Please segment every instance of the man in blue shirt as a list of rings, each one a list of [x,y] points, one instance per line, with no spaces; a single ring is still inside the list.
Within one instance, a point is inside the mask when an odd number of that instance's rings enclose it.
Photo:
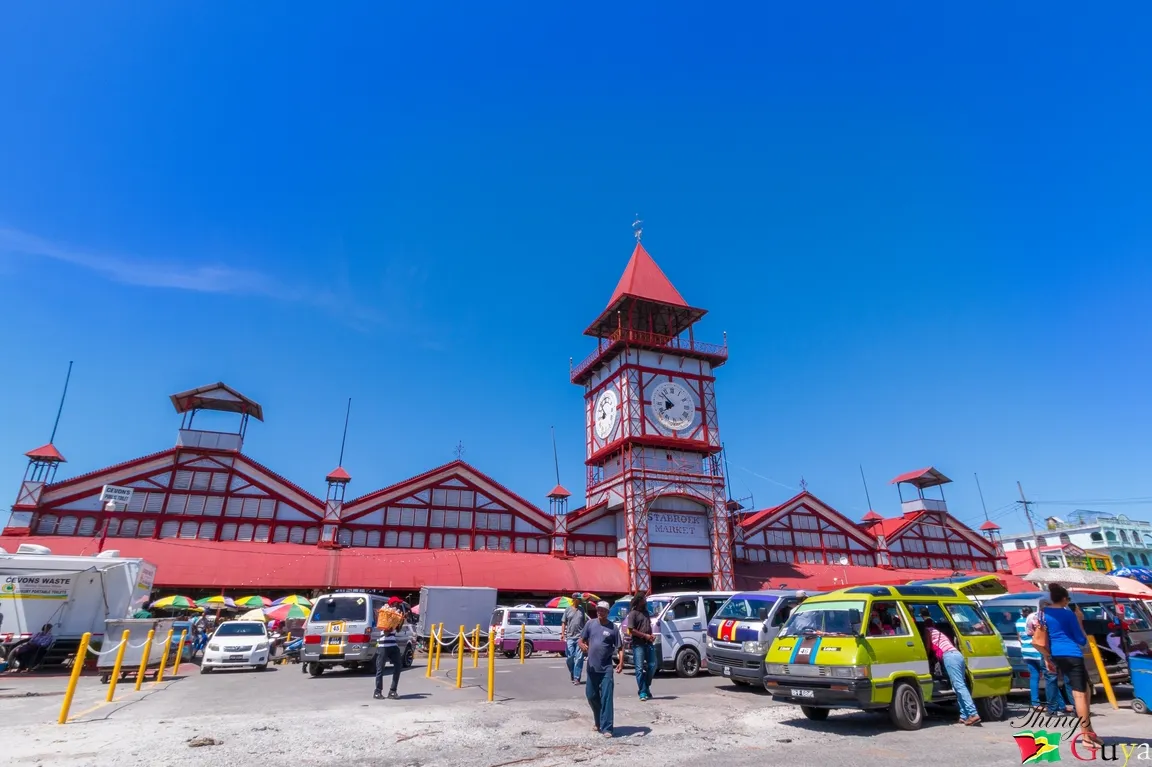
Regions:
[[[1040,682],[1042,677],[1045,682],[1045,694],[1048,713],[1053,716],[1061,714],[1065,709],[1060,686],[1057,680],[1057,672],[1048,669],[1041,653],[1033,647],[1032,638],[1039,623],[1039,614],[1028,607],[1024,607],[1020,619],[1016,621],[1016,629],[1020,644],[1022,658],[1028,667],[1032,709],[1038,710],[1042,708],[1040,700]],[[1067,711],[1071,711],[1072,702],[1070,689],[1065,688],[1064,692],[1067,704]],[[1052,605],[1049,599],[1041,599],[1039,605],[1041,611]]]
[[[620,629],[607,617],[610,607],[606,601],[597,603],[597,620],[586,624],[580,636],[579,647],[587,655],[587,671],[586,696],[594,716],[594,730],[608,738],[613,737],[613,694],[614,690],[613,667],[613,655],[617,655],[616,673],[623,673],[623,657]]]

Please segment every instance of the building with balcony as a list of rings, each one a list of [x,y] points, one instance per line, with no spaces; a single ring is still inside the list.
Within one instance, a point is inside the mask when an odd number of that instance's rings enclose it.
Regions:
[[[1088,510],[1077,510],[1064,517],[1047,517],[1044,529],[1037,530],[1035,538],[1028,532],[1005,536],[1006,546],[1009,552],[1039,550],[1041,557],[1030,557],[1032,561],[1040,560],[1039,566],[1049,567],[1053,561],[1062,561],[1063,552],[1071,547],[1084,551],[1085,566],[1089,569],[1098,569],[1106,565],[1117,568],[1127,566],[1152,567],[1152,522],[1134,519],[1122,514]],[[1013,556],[1013,561],[1024,562],[1025,558]]]

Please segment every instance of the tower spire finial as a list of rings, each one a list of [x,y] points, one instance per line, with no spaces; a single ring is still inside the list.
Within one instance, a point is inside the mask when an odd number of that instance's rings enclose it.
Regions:
[[[632,225],[633,231],[637,243],[641,242],[643,230],[643,222],[638,213]]]
[[[457,444],[453,451],[454,454],[457,460],[462,460],[465,453],[465,448],[461,439]]]

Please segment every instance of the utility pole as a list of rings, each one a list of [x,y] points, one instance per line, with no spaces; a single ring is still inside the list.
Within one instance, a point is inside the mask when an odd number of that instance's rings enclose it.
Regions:
[[[1018,480],[1017,484],[1022,504],[1028,523],[1032,538],[1033,545],[1032,550],[1034,552],[1032,558],[1034,563],[1037,568],[1041,567],[1039,554],[1040,542],[1037,535],[1031,512],[1031,504],[1026,498],[1020,482]]]

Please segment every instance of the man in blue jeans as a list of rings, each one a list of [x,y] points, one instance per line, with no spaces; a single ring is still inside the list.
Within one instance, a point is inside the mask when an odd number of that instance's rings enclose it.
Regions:
[[[651,682],[657,670],[657,657],[651,620],[647,610],[645,595],[641,593],[634,596],[630,604],[630,610],[625,620],[625,634],[630,637],[633,661],[639,697],[641,701],[651,700]]]
[[[561,639],[566,642],[566,663],[572,683],[576,686],[580,684],[584,662],[584,654],[579,645],[580,637],[588,620],[587,609],[580,594],[576,593],[572,595],[572,604],[565,612],[562,618],[561,629]]]
[[[589,622],[584,628],[580,638],[580,648],[587,654],[587,673],[586,696],[593,713],[595,731],[605,737],[613,738],[613,699],[614,685],[612,660],[614,653],[619,657],[615,670],[618,674],[623,672],[623,653],[621,649],[621,635],[617,626],[607,618],[610,607],[607,602],[602,601],[597,604],[597,620]]]

